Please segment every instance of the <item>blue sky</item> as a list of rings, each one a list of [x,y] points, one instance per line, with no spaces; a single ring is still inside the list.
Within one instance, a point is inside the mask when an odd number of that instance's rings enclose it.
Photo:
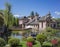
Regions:
[[[31,11],[38,12],[40,16],[45,16],[50,10],[52,17],[59,18],[60,18],[60,0],[0,0],[0,9],[5,9],[5,5],[4,7],[5,2],[9,2],[12,6],[12,13],[16,16],[21,16],[19,17],[25,16],[29,16],[31,12]]]

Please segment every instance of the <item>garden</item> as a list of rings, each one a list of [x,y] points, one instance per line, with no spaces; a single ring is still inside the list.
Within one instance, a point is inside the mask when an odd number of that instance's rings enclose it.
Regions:
[[[59,30],[53,29],[49,27],[50,28],[48,28],[44,31],[42,32],[37,35],[36,36],[36,40],[35,38],[31,36],[27,37],[23,37],[20,39],[12,37],[11,36],[8,40],[8,44],[3,38],[0,38],[0,47],[59,47],[60,45],[60,40],[59,36],[55,36],[57,35],[55,34],[59,32]]]
[[[16,31],[10,32],[12,30],[8,30],[7,32],[7,28],[10,29],[12,27],[16,26],[17,28],[18,24],[18,18],[14,17],[12,13],[11,12],[11,8],[10,4],[6,4],[6,9],[1,11],[0,9],[0,11],[4,13],[4,24],[8,27],[5,27],[3,35],[2,32],[0,36],[3,36],[1,37],[0,38],[0,47],[60,47],[60,30],[51,28],[49,27],[44,30],[40,33],[38,33],[35,37],[35,38],[32,36],[28,36],[27,34],[28,37],[23,36],[28,32],[29,33],[31,31],[27,30],[29,31],[24,31],[22,34],[23,37],[21,39],[13,37],[11,37],[11,33],[16,34],[18,35],[19,33],[19,31],[14,32]],[[0,23],[1,25],[1,21]],[[3,23],[3,22],[2,21],[2,23]],[[5,31],[5,29],[6,29],[6,30]]]

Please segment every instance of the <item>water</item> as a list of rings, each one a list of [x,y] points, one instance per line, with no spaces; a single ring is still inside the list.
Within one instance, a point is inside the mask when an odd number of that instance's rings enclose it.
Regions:
[[[14,34],[15,35],[12,34],[11,36],[15,38],[21,39],[22,37],[22,35],[18,35]]]

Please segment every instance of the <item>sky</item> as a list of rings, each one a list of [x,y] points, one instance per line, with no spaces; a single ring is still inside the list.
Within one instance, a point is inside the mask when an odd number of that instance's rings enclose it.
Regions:
[[[20,17],[25,16],[29,16],[31,12],[31,11],[38,12],[39,16],[44,16],[48,14],[50,10],[50,12],[52,17],[56,18],[60,18],[60,0],[0,0],[0,9],[5,9],[5,3],[8,2],[11,4],[12,8],[11,7],[11,12],[12,12],[14,16]]]

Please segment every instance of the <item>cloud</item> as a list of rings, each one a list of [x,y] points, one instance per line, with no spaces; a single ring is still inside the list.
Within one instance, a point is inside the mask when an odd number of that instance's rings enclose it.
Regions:
[[[24,15],[18,14],[14,14],[14,17],[19,17],[17,18],[21,17],[24,17]]]
[[[60,12],[56,11],[55,10],[55,14],[60,15]]]
[[[13,16],[18,17],[21,15],[16,14]]]
[[[54,18],[56,17],[51,17]]]

